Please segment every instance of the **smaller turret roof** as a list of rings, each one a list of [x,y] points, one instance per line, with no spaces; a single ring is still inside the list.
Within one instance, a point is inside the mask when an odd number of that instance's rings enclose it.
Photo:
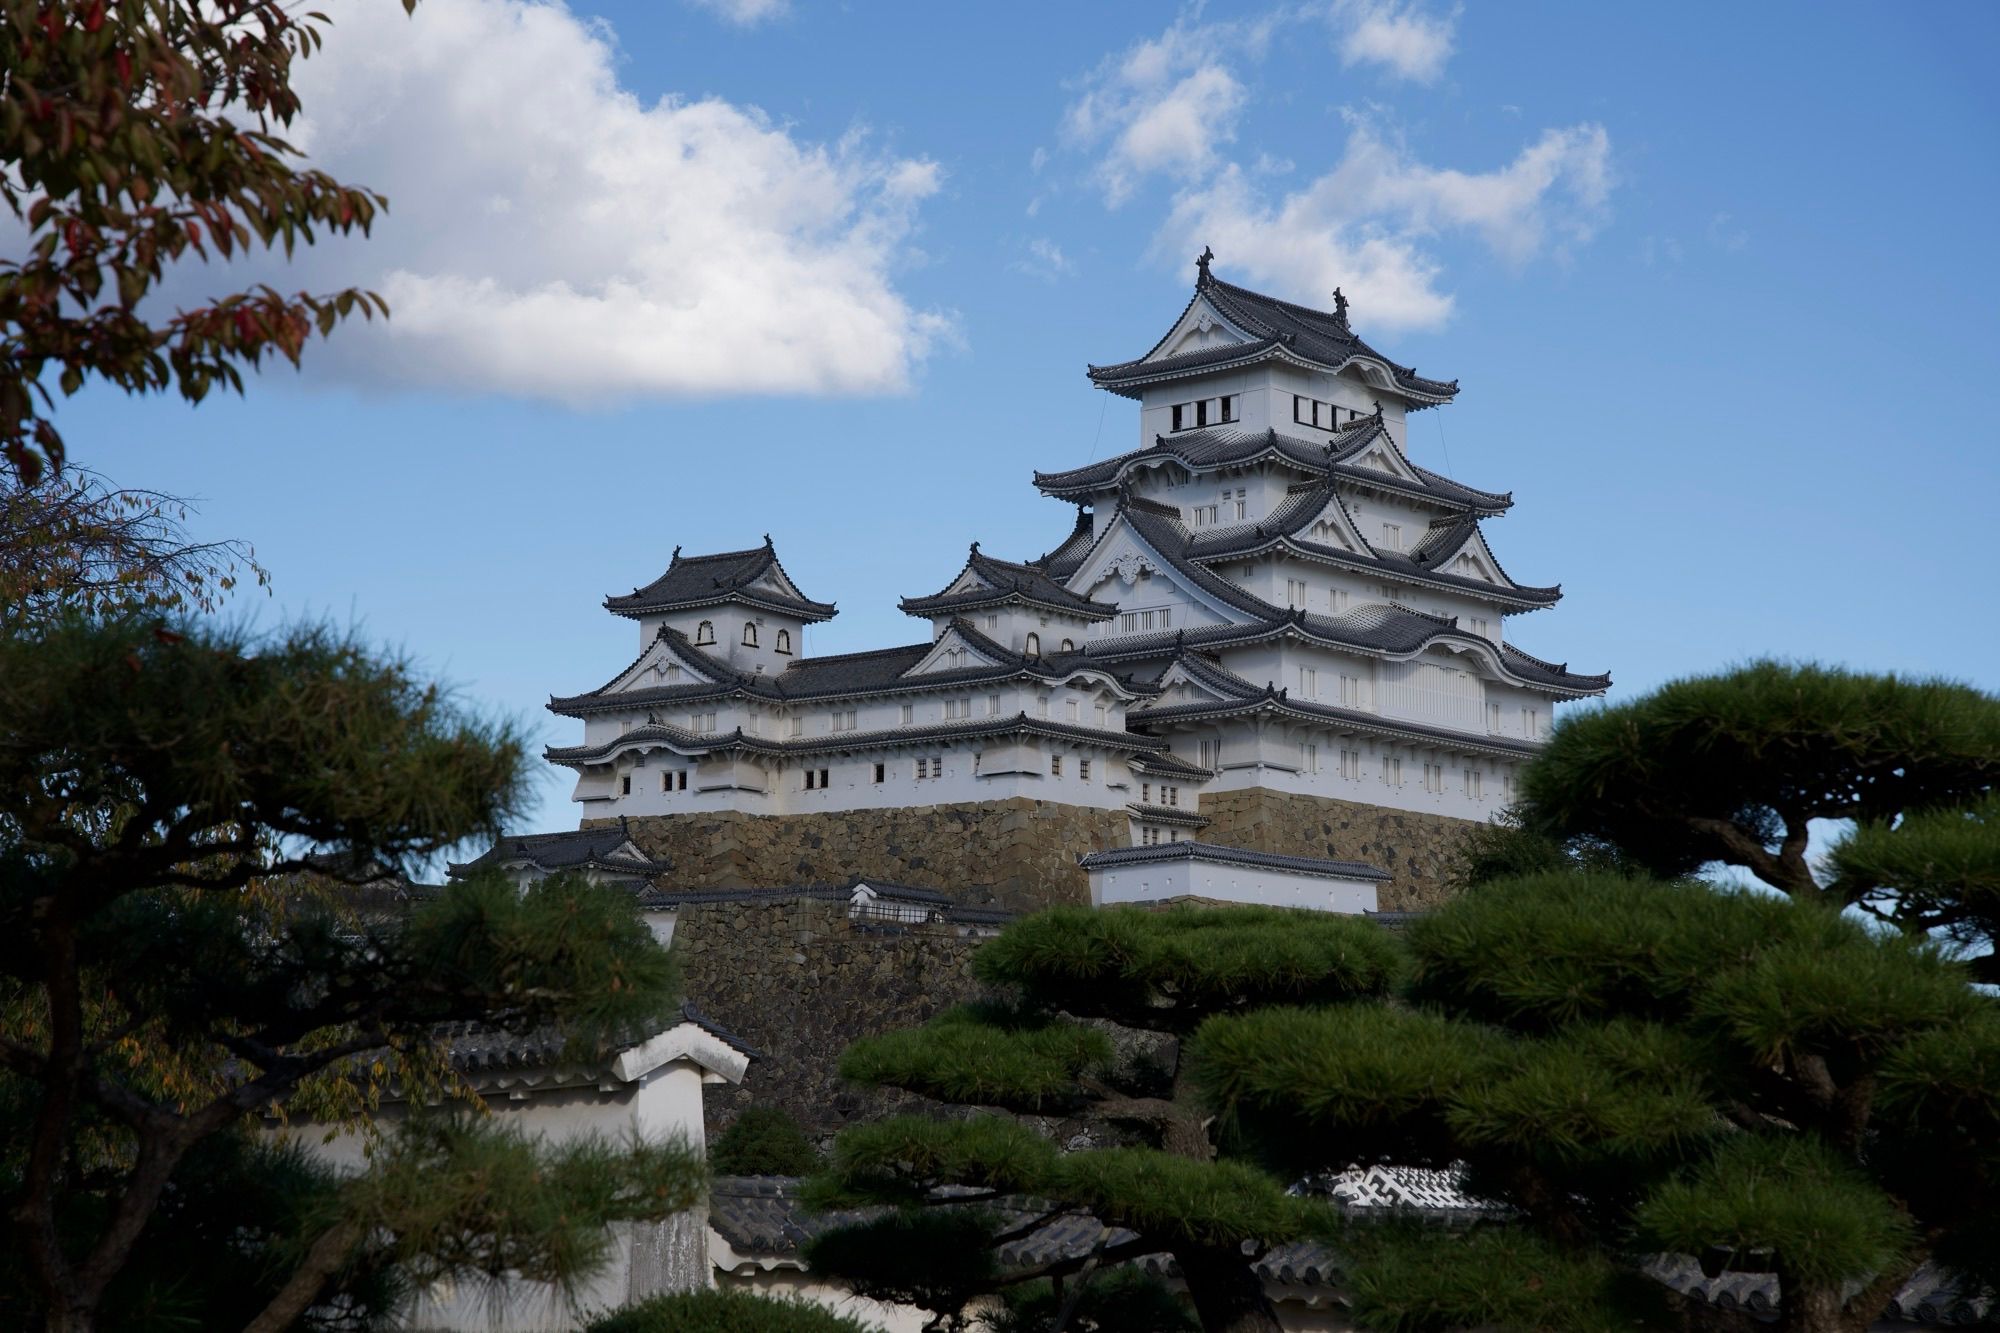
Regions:
[[[1007,603],[1024,603],[1099,621],[1116,615],[1117,605],[1099,602],[1068,590],[1043,570],[1032,565],[1001,560],[982,554],[976,541],[972,544],[966,564],[945,590],[929,596],[901,599],[900,609],[914,616],[937,617]],[[954,592],[949,589],[969,572],[985,586]]]
[[[525,864],[544,874],[590,870],[637,877],[663,873],[671,869],[670,864],[646,857],[633,842],[626,822],[622,817],[617,824],[554,833],[505,836],[471,862],[449,864],[448,875],[457,879],[486,867]]]
[[[736,601],[810,622],[828,620],[836,614],[836,605],[806,599],[783,568],[768,534],[762,546],[748,550],[684,557],[676,546],[666,573],[628,595],[607,595],[604,606],[616,614],[633,617],[655,612],[690,609]]]

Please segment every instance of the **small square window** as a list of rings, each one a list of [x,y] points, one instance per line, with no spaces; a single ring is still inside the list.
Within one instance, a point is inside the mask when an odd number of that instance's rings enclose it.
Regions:
[[[1051,756],[1050,765],[1050,770],[1051,776],[1061,777],[1062,773],[1062,757],[1058,755]]]
[[[631,777],[629,774],[621,777],[621,794],[630,795],[632,787]]]
[[[882,763],[875,763],[873,766],[873,781],[878,784],[883,783],[886,779],[886,764]]]

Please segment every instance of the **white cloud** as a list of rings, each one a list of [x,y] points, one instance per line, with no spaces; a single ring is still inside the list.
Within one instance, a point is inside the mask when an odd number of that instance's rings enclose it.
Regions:
[[[1158,38],[1146,40],[1104,63],[1084,81],[1082,95],[1066,109],[1063,136],[1071,147],[1103,151],[1094,172],[1108,204],[1115,208],[1129,198],[1146,176],[1157,174],[1184,180],[1200,176],[1216,166],[1219,148],[1233,140],[1246,91],[1219,54],[1253,41],[1263,29],[1241,30],[1228,25],[1187,26],[1177,23]]]
[[[308,115],[292,136],[322,169],[387,193],[392,207],[368,241],[323,243],[305,263],[310,276],[377,287],[394,309],[386,331],[347,326],[312,357],[352,374],[585,403],[620,397],[771,393],[843,394],[899,391],[950,321],[913,308],[894,286],[921,203],[940,186],[936,164],[882,153],[857,132],[831,144],[808,143],[754,109],[711,98],[642,103],[618,85],[610,30],[579,19],[554,0],[426,0],[408,20],[397,5],[342,4],[324,51],[302,65],[297,79]]]
[[[1429,253],[1428,242],[1443,233],[1469,230],[1510,263],[1523,263],[1545,250],[1587,241],[1604,218],[1611,182],[1609,136],[1592,124],[1546,132],[1503,167],[1472,173],[1423,165],[1364,121],[1352,125],[1344,153],[1333,169],[1281,198],[1267,201],[1250,175],[1232,165],[1196,189],[1181,192],[1158,239],[1158,249],[1171,256],[1213,245],[1225,270],[1310,303],[1341,285],[1370,329],[1436,328],[1451,316],[1453,299],[1440,288],[1441,264]]]
[[[1709,242],[1717,248],[1729,252],[1738,252],[1749,244],[1749,235],[1740,225],[1736,224],[1730,212],[1718,212],[1712,216],[1707,231]]]
[[[1046,237],[1035,237],[1026,242],[1023,255],[1009,263],[1008,268],[1024,275],[1052,282],[1073,272],[1074,265],[1055,242]]]
[[[692,5],[711,12],[729,22],[740,26],[749,27],[786,14],[789,10],[789,0],[688,0]]]
[[[1380,65],[1399,78],[1426,84],[1436,81],[1453,51],[1458,8],[1441,18],[1427,15],[1419,4],[1406,0],[1335,0],[1329,14],[1340,33],[1338,47],[1344,68],[1363,62]]]

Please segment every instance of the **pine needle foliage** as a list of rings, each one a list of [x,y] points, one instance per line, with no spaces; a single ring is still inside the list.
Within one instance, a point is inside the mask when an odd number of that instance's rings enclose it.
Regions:
[[[226,1263],[162,1270],[147,1228],[179,1199],[205,1197],[220,1166],[203,1150],[271,1114],[360,1123],[392,1092],[414,1106],[472,1097],[452,1072],[445,1047],[466,1024],[520,1033],[554,1024],[579,1058],[665,1022],[673,1012],[674,969],[621,892],[562,876],[519,890],[499,877],[469,880],[410,907],[363,909],[362,880],[500,827],[521,793],[523,746],[511,726],[470,713],[402,662],[317,626],[258,640],[238,631],[134,620],[72,621],[0,639],[0,1115],[0,1181],[24,1289],[12,1296],[53,1330],[91,1330],[116,1311],[211,1302],[188,1286],[231,1271]],[[601,1260],[604,1223],[677,1211],[700,1185],[701,1165],[677,1146],[632,1145],[553,1152],[479,1125],[431,1126],[412,1116],[407,1133],[380,1146],[368,1172],[329,1191],[300,1177],[289,1223],[229,1238],[258,1256],[266,1304],[236,1326],[260,1332],[319,1321],[380,1275],[527,1273],[569,1285]]]
[[[1681,679],[1637,700],[1567,714],[1535,762],[1522,771],[1513,828],[1483,840],[1470,868],[1476,876],[1549,869],[1531,863],[1554,846],[1566,862],[1590,868],[1633,867],[1671,878],[1716,862],[1742,868],[1787,895],[1859,908],[1911,933],[1943,932],[1978,956],[1981,980],[2000,980],[1992,944],[2000,935],[2000,845],[1992,834],[2000,759],[2000,699],[1959,683],[1765,660],[1716,676]],[[1814,821],[1853,821],[1856,827],[1819,866],[1807,852]]]
[[[1024,1284],[1003,1292],[1001,1308],[981,1313],[980,1326],[985,1333],[1045,1333],[1066,1316],[1062,1327],[1072,1333],[1198,1333],[1199,1326],[1173,1294],[1144,1274],[1130,1267],[1098,1272],[1063,1287],[1046,1280]]]
[[[1404,1005],[1276,1009],[1210,1018],[1191,1042],[1192,1073],[1235,1136],[1291,1170],[1337,1170],[1353,1162],[1464,1167],[1467,1191],[1507,1210],[1468,1237],[1420,1230],[1383,1239],[1345,1232],[1363,1326],[1386,1329],[1631,1327],[1645,1263],[1662,1252],[1776,1274],[1785,1309],[1780,1328],[1841,1333],[1866,1326],[1920,1262],[1954,1265],[1972,1289],[1991,1280],[1991,1244],[2000,1216],[2000,1006],[1954,961],[1928,942],[1870,929],[1819,904],[1689,882],[1561,872],[1484,885],[1410,927]]]
[[[739,1290],[719,1289],[657,1296],[597,1319],[585,1326],[585,1333],[880,1333],[878,1328],[839,1315],[809,1302],[767,1297]]]
[[[1088,1215],[1106,1228],[1099,1250],[1041,1265],[968,1270],[951,1290],[931,1289],[939,1327],[965,1325],[964,1305],[976,1296],[1050,1277],[1067,1283],[1143,1253],[1174,1253],[1205,1328],[1274,1329],[1276,1321],[1243,1247],[1300,1238],[1325,1221],[1317,1209],[1285,1194],[1278,1180],[1248,1161],[1219,1160],[1214,1121],[1179,1067],[1180,1044],[1207,1019],[1277,1004],[1344,1005],[1388,995],[1400,964],[1397,945],[1372,923],[1316,913],[1252,908],[1097,911],[1062,907],[1018,921],[974,955],[974,969],[996,998],[945,1013],[925,1026],[856,1041],[842,1057],[843,1076],[915,1092],[980,1112],[955,1120],[906,1116],[842,1132],[828,1171],[808,1188],[808,1202],[823,1208],[890,1205],[914,1228],[917,1218],[962,1215],[989,1231],[988,1251],[1064,1215]],[[847,1245],[830,1239],[814,1250],[813,1264],[875,1295],[927,1278],[915,1247]],[[1098,1147],[1065,1153],[1040,1132],[995,1111],[1058,1115],[1092,1123]]]
[[[709,1145],[710,1166],[717,1175],[756,1175],[807,1176],[821,1165],[820,1152],[796,1121],[782,1110],[774,1107],[750,1107],[741,1112]]]

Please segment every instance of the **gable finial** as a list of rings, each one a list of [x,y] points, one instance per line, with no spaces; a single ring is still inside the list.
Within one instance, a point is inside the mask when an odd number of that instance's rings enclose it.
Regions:
[[[971,544],[970,548],[971,554],[975,555],[979,554],[980,544],[978,540],[974,540]]]
[[[1374,416],[1379,419],[1383,416],[1383,408],[1379,399],[1373,400]]]
[[[1348,325],[1348,311],[1349,303],[1341,288],[1336,287],[1333,292],[1335,304],[1335,316],[1338,323],[1344,328]]]
[[[768,532],[763,535],[763,543],[766,548],[772,548],[774,544],[771,536]]]
[[[1210,280],[1210,264],[1214,257],[1212,248],[1205,246],[1202,254],[1198,257],[1196,262],[1198,270],[1198,285],[1207,285]]]
[[[682,547],[677,544],[673,551],[671,560],[676,562],[680,559]]]

